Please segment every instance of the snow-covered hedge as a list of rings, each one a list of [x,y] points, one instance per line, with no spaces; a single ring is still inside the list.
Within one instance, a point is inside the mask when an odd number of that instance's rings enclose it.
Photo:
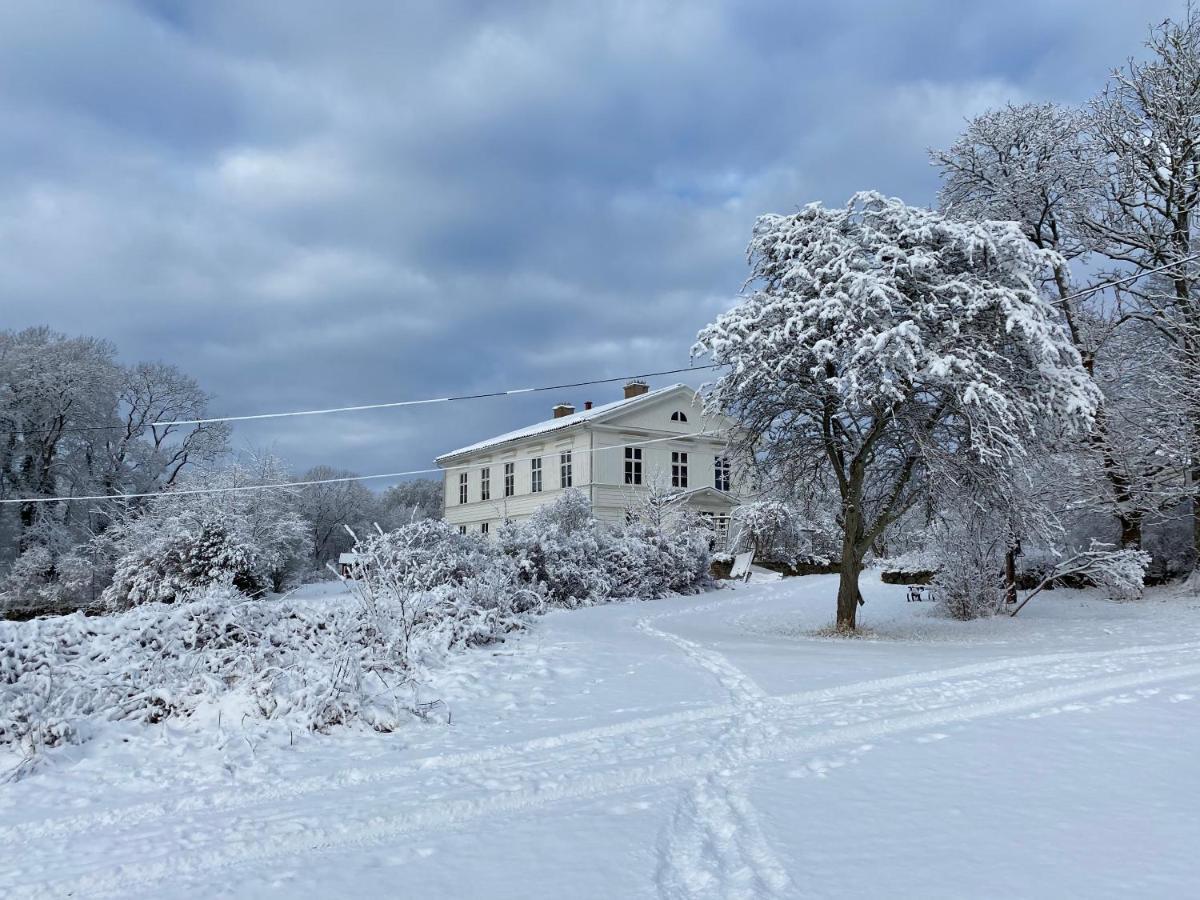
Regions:
[[[126,599],[135,606],[103,616],[71,615],[0,624],[0,744],[18,744],[28,749],[85,739],[97,721],[124,720],[152,723],[215,706],[262,718],[284,719],[296,729],[319,731],[355,720],[386,731],[414,713],[412,686],[450,651],[497,641],[549,606],[577,606],[616,599],[695,591],[708,583],[708,536],[683,519],[670,524],[637,519],[621,530],[597,524],[582,494],[570,492],[527,522],[503,527],[494,542],[461,534],[441,521],[419,521],[386,533],[379,530],[355,539],[359,563],[347,585],[354,600],[315,604],[284,596],[252,599],[232,586],[239,564],[210,571],[211,579],[163,577],[164,572],[187,571],[193,557],[179,551],[178,532],[146,557],[155,572],[145,582],[169,586],[170,604],[137,594]],[[206,580],[218,584],[188,593],[189,585]]]
[[[886,583],[909,584],[929,584],[941,567],[941,562],[936,552],[928,548],[909,551],[883,560],[881,564],[881,580]]]
[[[506,524],[499,529],[495,546],[500,554],[515,560],[523,580],[538,589],[548,605],[571,607],[626,598],[656,598],[671,593],[691,593],[710,585],[711,532],[670,501],[670,496],[652,497],[631,512],[630,521],[620,528],[608,526],[595,520],[585,494],[571,489],[524,522]]]
[[[16,743],[31,751],[39,746],[84,740],[97,721],[124,720],[152,723],[171,717],[191,715],[206,704],[221,703],[261,717],[286,719],[298,729],[322,730],[355,719],[381,730],[391,730],[404,715],[406,674],[382,650],[377,622],[367,622],[356,604],[307,607],[284,598],[253,601],[230,589],[217,589],[195,598],[175,604],[150,603],[108,616],[71,615],[0,624],[0,744]]]

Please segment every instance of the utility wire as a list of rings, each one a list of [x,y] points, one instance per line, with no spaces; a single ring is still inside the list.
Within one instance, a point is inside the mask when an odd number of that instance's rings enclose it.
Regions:
[[[1120,286],[1139,279],[1143,277],[1163,271],[1167,269],[1200,260],[1200,253],[1151,269],[1140,271],[1123,278],[1105,282],[1071,295],[1058,299],[1055,303],[1063,303],[1089,296],[1107,288]]]
[[[265,484],[255,484],[202,488],[185,488],[151,492],[72,496],[0,499],[0,504],[17,504],[116,500],[248,492],[393,478],[476,469],[543,458],[549,454],[541,453],[533,455],[498,459],[493,461],[368,475],[356,475]],[[570,452],[583,455],[691,438],[718,437],[718,432],[699,432],[674,435],[601,447],[581,448],[570,448]],[[495,452],[483,449],[477,452]]]
[[[655,372],[626,375],[567,383],[440,397],[314,409],[162,421],[142,423],[142,428],[168,428],[172,427],[325,415],[484,399],[605,384],[634,379],[655,377],[717,368],[719,364],[705,364]],[[1200,260],[1200,253],[1155,268],[1134,273],[1126,277],[1105,282],[1055,301],[1063,303],[1089,296],[1107,288],[1119,286],[1173,267]],[[96,431],[117,430],[128,427],[126,423],[76,426],[59,429],[3,429],[0,434],[80,433]]]
[[[717,368],[717,363],[661,371],[551,385],[443,397],[317,409],[206,418],[149,423],[149,427],[165,428],[175,426],[213,424],[223,422],[259,420],[373,410],[491,398],[612,383],[619,381],[706,370]],[[266,484],[120,494],[0,499],[0,504],[15,504],[128,499],[254,491],[403,477],[476,468],[480,465],[463,465],[412,470],[401,472]],[[1108,288],[1120,286],[1147,276],[1200,259],[1200,253],[1176,261],[1096,285],[1060,299],[1063,303],[1088,296]],[[681,436],[669,437],[599,448],[583,449],[572,452],[591,453],[676,440]],[[61,433],[72,433],[123,428],[121,424],[96,426],[81,426],[61,429]],[[27,434],[36,432],[10,428],[2,434]],[[504,460],[500,462],[526,461],[538,457],[531,456]]]
[[[165,428],[169,427],[322,415],[337,413],[366,411],[511,396],[605,384],[634,379],[641,379],[716,368],[717,363],[669,370],[551,385],[510,389],[472,394],[327,408],[178,420],[143,423],[144,428]],[[123,423],[80,426],[59,429],[10,429],[0,434],[73,433],[121,429],[127,426]]]

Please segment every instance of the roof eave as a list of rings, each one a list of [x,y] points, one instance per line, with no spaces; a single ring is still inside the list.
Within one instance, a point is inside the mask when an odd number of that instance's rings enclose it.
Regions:
[[[443,468],[443,463],[486,452],[490,453],[508,445],[525,441],[537,437],[588,425],[603,423],[612,417],[620,414],[635,406],[645,398],[662,399],[681,389],[694,390],[684,383],[678,383],[632,398],[628,398],[628,402],[620,405],[616,408],[582,420],[556,427],[552,426],[544,430],[533,434],[517,436],[495,444],[453,451],[435,458],[434,463]]]

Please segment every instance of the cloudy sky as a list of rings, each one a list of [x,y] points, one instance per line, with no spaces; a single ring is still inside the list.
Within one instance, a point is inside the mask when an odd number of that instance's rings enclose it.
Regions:
[[[754,217],[816,200],[839,204],[857,189],[875,188],[915,203],[932,203],[937,184],[924,150],[952,141],[964,118],[1007,101],[1082,101],[1099,89],[1109,69],[1138,50],[1148,24],[1181,12],[1181,2],[1093,0],[655,3],[251,2],[9,2],[0,5],[0,283],[6,328],[38,324],[112,339],[124,358],[174,361],[215,395],[214,411],[231,414],[385,401],[613,376],[685,366],[695,332],[733,302],[745,275],[744,249]],[[545,417],[554,401],[613,400],[617,385],[552,395],[239,426],[238,444],[274,447],[298,468],[323,462],[365,473],[423,467],[439,452]]]

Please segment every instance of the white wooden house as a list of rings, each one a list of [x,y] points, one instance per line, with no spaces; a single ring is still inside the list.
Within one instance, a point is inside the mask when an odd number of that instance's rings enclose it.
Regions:
[[[581,411],[567,403],[553,407],[553,418],[443,454],[435,461],[444,471],[445,520],[463,530],[488,533],[504,520],[522,520],[572,486],[586,493],[599,520],[620,523],[637,499],[654,485],[672,494],[672,502],[686,503],[702,515],[711,516],[720,535],[727,533],[731,513],[745,494],[745,482],[725,450],[732,421],[722,417],[704,416],[694,389],[681,384],[651,391],[643,381],[626,384],[622,400],[598,406],[586,403]]]

